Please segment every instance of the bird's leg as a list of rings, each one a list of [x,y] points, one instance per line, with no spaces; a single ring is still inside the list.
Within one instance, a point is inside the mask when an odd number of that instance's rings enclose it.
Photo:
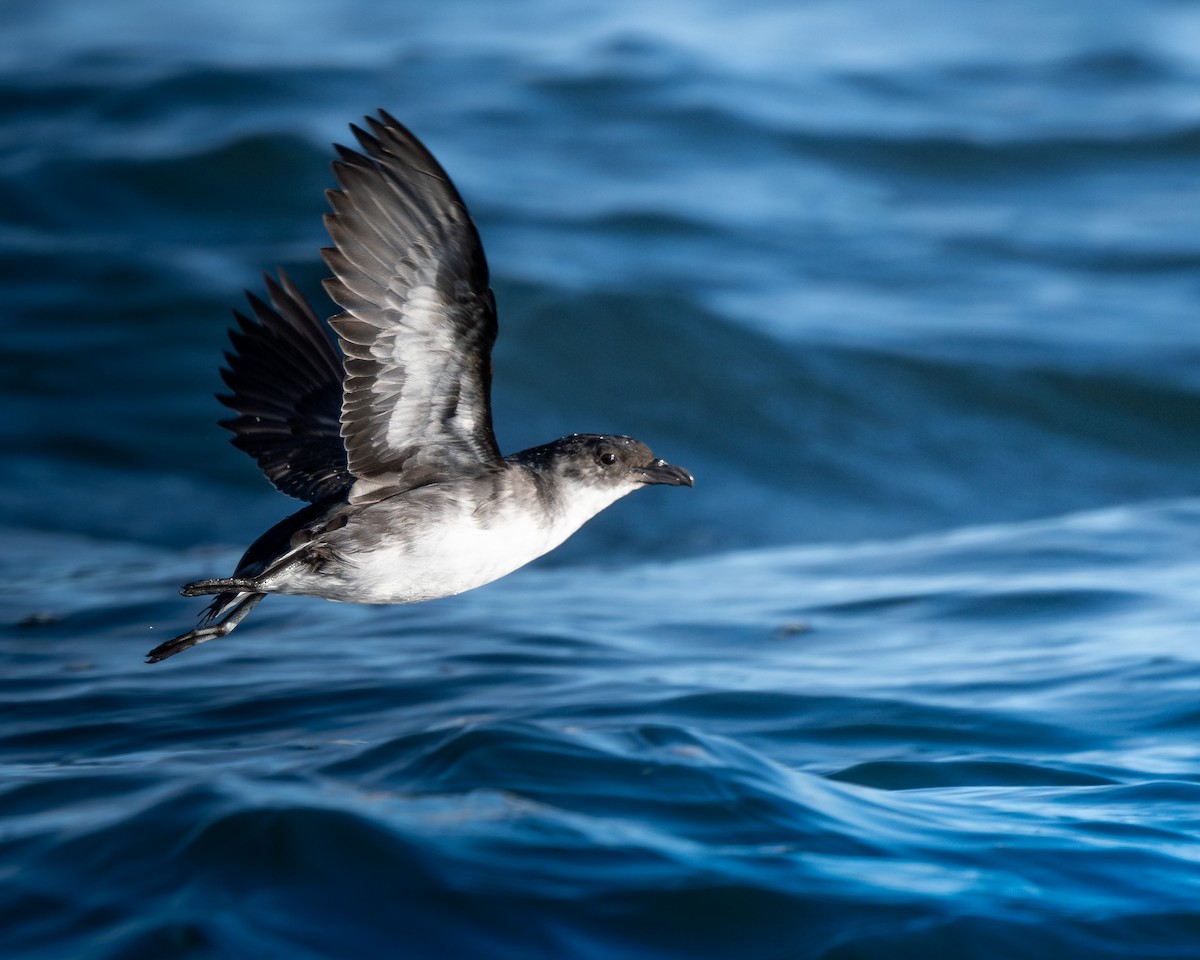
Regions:
[[[146,663],[156,663],[200,643],[227,635],[236,627],[265,595],[261,593],[248,592],[240,594],[233,600],[228,613],[218,621],[192,630],[182,635],[157,646],[147,654]],[[221,581],[228,583],[235,581]]]

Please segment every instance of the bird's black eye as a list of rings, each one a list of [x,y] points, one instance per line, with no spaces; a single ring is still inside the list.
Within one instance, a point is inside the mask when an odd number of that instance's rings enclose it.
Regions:
[[[608,451],[601,454],[598,459],[600,463],[607,466],[614,464],[617,460],[617,455],[610,451]]]

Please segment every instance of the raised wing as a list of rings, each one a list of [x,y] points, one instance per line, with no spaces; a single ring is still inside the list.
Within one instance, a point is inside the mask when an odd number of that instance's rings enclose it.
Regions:
[[[488,286],[488,270],[478,234],[456,189],[435,159],[405,127],[381,110],[378,118],[367,117],[369,132],[352,126],[362,153],[341,146],[333,168],[341,189],[327,192],[332,212],[326,215],[326,226],[335,246],[321,251],[335,276],[325,282],[331,298],[346,311],[330,320],[345,355],[345,390],[340,426],[351,473],[362,482],[354,492],[365,497],[373,488],[426,483],[470,469],[498,467],[503,463],[493,432],[490,401],[491,351],[497,328],[493,295]]]
[[[233,350],[225,354],[228,367],[221,370],[222,379],[232,392],[217,398],[239,415],[220,423],[235,434],[231,443],[250,454],[274,486],[287,495],[312,502],[346,491],[353,482],[340,432],[343,370],[342,359],[328,330],[286,274],[280,270],[279,283],[265,275],[270,304],[247,292],[254,319],[235,311],[238,327],[229,331]]]

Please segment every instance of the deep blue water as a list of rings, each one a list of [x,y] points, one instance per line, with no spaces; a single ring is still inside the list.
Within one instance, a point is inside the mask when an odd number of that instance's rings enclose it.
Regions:
[[[1172,0],[982,4],[914,0],[441,3],[46,0],[0,6],[0,316],[4,333],[0,482],[0,956],[41,960],[201,958],[761,958],[1196,958],[1200,938],[1200,5]],[[422,135],[457,181],[483,232],[500,306],[495,402],[500,443],[510,452],[575,430],[633,433],[698,476],[695,491],[650,489],[616,505],[553,555],[479,592],[410,608],[368,608],[272,597],[234,634],[151,668],[144,651],[189,626],[200,605],[176,595],[182,581],[227,573],[246,542],[292,509],[213,423],[228,312],[278,264],[318,298],[330,143],[379,106]]]

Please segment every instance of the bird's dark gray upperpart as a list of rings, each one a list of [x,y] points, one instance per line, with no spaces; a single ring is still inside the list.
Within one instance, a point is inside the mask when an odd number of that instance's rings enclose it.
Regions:
[[[560,544],[590,518],[629,492],[647,484],[694,485],[690,472],[655,457],[647,446],[629,437],[579,433],[505,458],[494,438],[490,401],[491,351],[497,332],[495,305],[479,235],[457,191],[436,160],[406,128],[382,111],[354,131],[360,150],[339,147],[333,170],[340,187],[327,193],[332,210],[324,220],[334,245],[321,251],[333,275],[325,289],[343,312],[324,324],[285,274],[266,279],[269,302],[248,294],[252,316],[238,314],[223,379],[231,393],[218,398],[237,415],[222,422],[278,490],[309,504],[275,525],[250,545],[231,577],[188,583],[185,596],[215,595],[196,628],[149,651],[151,663],[232,631],[267,593],[296,594],[360,603],[409,603],[457,594],[504,576]]]

